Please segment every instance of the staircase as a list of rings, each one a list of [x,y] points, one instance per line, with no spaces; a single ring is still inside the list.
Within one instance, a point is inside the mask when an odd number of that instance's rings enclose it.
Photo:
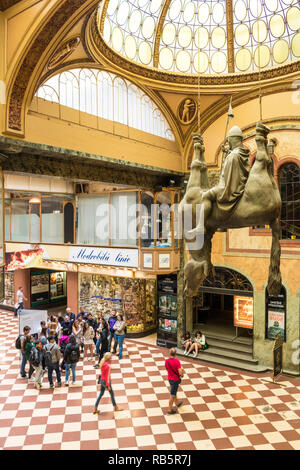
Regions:
[[[180,348],[177,349],[178,355],[195,359],[195,360],[205,361],[228,367],[236,368],[253,372],[267,372],[267,368],[259,365],[258,360],[253,359],[252,351],[253,347],[252,342],[252,338],[239,337],[233,340],[227,337],[218,336],[211,334],[206,334],[206,339],[209,346],[208,350],[200,352],[196,358],[193,358],[192,354],[188,356],[183,355],[184,351]]]

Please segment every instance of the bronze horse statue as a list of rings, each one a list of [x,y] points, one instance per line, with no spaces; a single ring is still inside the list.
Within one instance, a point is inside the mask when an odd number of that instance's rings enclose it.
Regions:
[[[225,160],[226,151],[223,146],[223,155],[224,163],[219,183],[216,187],[209,189],[207,167],[204,156],[205,150],[202,137],[198,134],[194,134],[194,153],[190,175],[185,195],[180,204],[180,211],[182,215],[185,210],[185,205],[189,204],[192,209],[193,227],[195,224],[197,213],[197,205],[203,204],[204,210],[204,224],[190,231],[184,230],[185,238],[190,255],[184,269],[185,281],[185,296],[190,297],[195,296],[203,282],[210,273],[214,274],[214,270],[211,260],[212,238],[217,229],[222,230],[269,224],[272,230],[272,242],[268,283],[267,289],[270,295],[275,296],[279,295],[282,284],[280,269],[280,231],[279,220],[281,209],[281,197],[271,170],[272,161],[267,151],[267,137],[269,130],[263,123],[257,123],[256,134],[257,153],[253,166],[249,168],[249,159],[245,153],[250,152],[243,148],[242,142],[243,138],[240,129],[240,141],[238,132],[230,139],[230,131],[228,139],[231,150]],[[200,247],[195,246],[195,235],[202,232],[203,243]],[[234,177],[234,170],[232,165],[238,165],[238,169]],[[245,159],[241,165],[241,158]]]

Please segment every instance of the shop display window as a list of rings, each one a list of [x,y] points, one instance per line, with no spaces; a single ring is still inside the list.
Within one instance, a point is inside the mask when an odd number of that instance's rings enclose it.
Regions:
[[[153,222],[154,218],[154,195],[150,192],[141,192],[141,209],[140,213],[141,221],[141,237],[142,247],[149,248],[154,248],[154,226]]]
[[[78,197],[78,244],[95,245],[102,245],[104,246],[109,244],[109,198],[108,194],[98,194],[98,195]]]
[[[156,196],[156,248],[172,248],[172,215],[171,217],[172,209],[172,198],[170,192],[166,191],[161,191]]]
[[[112,310],[116,310],[117,313],[123,314],[126,322],[128,333],[141,333],[146,332],[156,327],[156,281],[104,276],[98,275],[80,274],[80,306],[86,307],[86,310],[96,316],[100,313],[108,318]]]
[[[42,198],[42,243],[50,243],[63,244],[63,198],[50,196]]]
[[[110,202],[110,238],[112,246],[137,246],[137,234],[138,212],[137,198],[138,194],[135,190],[131,192],[121,192],[111,193]]]

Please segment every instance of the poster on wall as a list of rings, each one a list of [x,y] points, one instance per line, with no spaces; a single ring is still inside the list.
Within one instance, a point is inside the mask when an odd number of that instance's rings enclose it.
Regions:
[[[66,296],[66,273],[64,272],[56,272],[50,274],[50,299],[53,300]]]
[[[234,296],[234,326],[244,328],[253,329],[253,298],[251,297],[238,296]]]
[[[39,272],[37,273],[31,273],[31,302],[32,304],[36,302],[44,302],[49,300],[49,274],[44,272],[43,273]]]
[[[273,340],[279,337],[285,342],[286,330],[286,292],[283,286],[281,292],[278,297],[273,297],[268,295],[266,290],[266,338]]]

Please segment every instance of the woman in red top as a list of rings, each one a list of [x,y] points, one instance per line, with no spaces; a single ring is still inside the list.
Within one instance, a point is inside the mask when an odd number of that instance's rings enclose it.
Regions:
[[[114,411],[122,411],[116,404],[113,391],[111,385],[111,360],[112,354],[108,351],[104,356],[100,363],[101,375],[98,381],[101,385],[100,393],[96,401],[94,410],[93,414],[99,414],[98,407],[99,403],[104,393],[106,388],[107,388],[111,396],[112,403],[114,407]]]

